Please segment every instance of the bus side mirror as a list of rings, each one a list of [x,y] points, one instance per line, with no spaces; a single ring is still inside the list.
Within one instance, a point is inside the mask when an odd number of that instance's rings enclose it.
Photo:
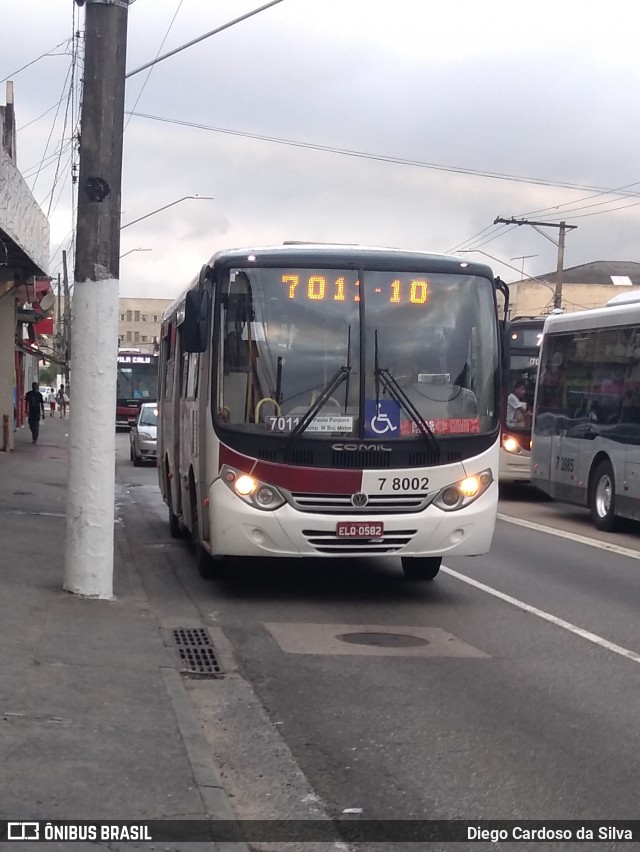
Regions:
[[[509,315],[510,293],[508,285],[498,276],[494,278],[494,287],[498,292],[502,293],[504,301],[503,310],[503,318],[506,320]]]
[[[210,324],[211,304],[211,298],[208,290],[194,289],[187,292],[185,300],[185,307],[184,320],[180,328],[183,352],[190,353],[198,353],[206,351],[208,343],[208,333]]]

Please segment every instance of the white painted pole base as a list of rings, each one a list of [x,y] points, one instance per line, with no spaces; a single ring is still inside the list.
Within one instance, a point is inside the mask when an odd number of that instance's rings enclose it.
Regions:
[[[75,283],[73,299],[70,422],[70,443],[64,575],[63,589],[83,596],[113,599],[115,483],[115,418],[117,369],[119,282],[113,279]]]

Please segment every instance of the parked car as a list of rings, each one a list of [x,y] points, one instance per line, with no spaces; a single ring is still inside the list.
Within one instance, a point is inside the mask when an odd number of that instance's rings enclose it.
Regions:
[[[135,466],[141,466],[144,461],[156,462],[157,456],[157,403],[142,403],[136,422],[130,430],[130,458]]]

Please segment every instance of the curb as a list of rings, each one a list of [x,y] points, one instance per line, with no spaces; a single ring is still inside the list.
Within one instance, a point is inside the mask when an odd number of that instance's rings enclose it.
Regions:
[[[207,819],[236,822],[237,818],[221,780],[220,774],[209,745],[201,731],[180,674],[175,668],[161,666],[159,670],[174,713],[194,779],[203,803]],[[140,610],[153,616],[162,641],[162,627],[149,602],[128,541],[124,530],[118,529],[116,535],[116,539],[132,589],[133,596]],[[241,841],[230,843],[217,841],[214,847],[217,852],[250,852],[249,846]],[[169,649],[163,641],[163,647],[169,656]]]

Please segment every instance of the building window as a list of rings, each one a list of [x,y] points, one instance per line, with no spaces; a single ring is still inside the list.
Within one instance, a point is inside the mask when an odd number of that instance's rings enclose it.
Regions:
[[[141,341],[144,343],[148,342],[148,338],[147,335],[142,335]]]
[[[147,322],[147,315],[142,314],[141,317],[141,321],[143,322]]]
[[[135,311],[134,320],[135,322],[139,322],[140,320],[140,311]]]
[[[159,316],[155,315],[153,317],[153,322],[156,323],[158,322],[158,317]]]
[[[131,342],[132,338],[132,336],[131,331],[127,331],[126,334],[126,338],[127,342]]]
[[[138,331],[137,331],[135,332],[134,333],[134,342],[139,342],[140,338],[140,335]]]
[[[131,310],[127,310],[126,313],[126,320],[127,322],[131,322],[132,320],[132,312]]]
[[[121,313],[119,317],[121,322],[125,320],[125,314],[123,313]]]
[[[123,335],[119,335],[119,343],[122,344],[124,342],[125,338],[125,336]]]

